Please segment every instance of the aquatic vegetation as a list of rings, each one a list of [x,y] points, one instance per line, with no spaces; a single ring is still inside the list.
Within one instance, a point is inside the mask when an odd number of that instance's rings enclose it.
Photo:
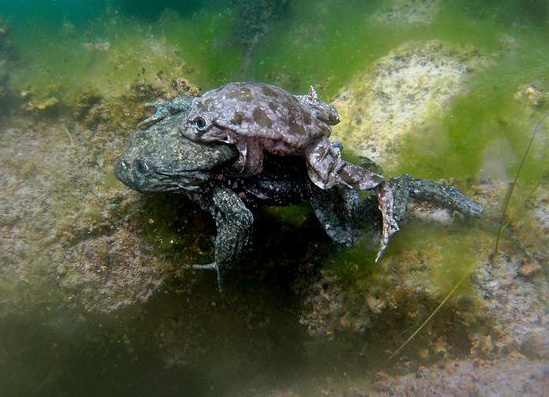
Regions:
[[[95,21],[84,27],[72,28],[65,34],[60,33],[57,27],[49,25],[39,20],[28,21],[29,25],[16,26],[21,67],[13,73],[12,84],[18,91],[31,89],[46,97],[53,81],[64,90],[63,101],[84,91],[94,90],[106,97],[116,97],[126,92],[128,86],[138,78],[157,85],[168,86],[173,85],[173,81],[183,78],[191,78],[198,83],[217,78],[225,79],[225,73],[230,73],[231,63],[231,51],[221,48],[212,51],[216,38],[226,33],[230,26],[230,14],[200,15],[190,20],[184,20],[172,13],[165,11],[160,22],[154,28],[133,20],[124,19],[114,15],[107,15],[104,20]],[[237,52],[233,51],[233,70],[237,69]]]
[[[548,22],[549,16],[549,5],[544,0],[505,0],[501,1],[495,0],[485,0],[472,3],[466,0],[451,1],[447,6],[455,10],[464,10],[468,16],[475,19],[488,21],[492,24],[501,25],[506,25],[510,24],[515,25],[519,24],[524,25],[533,23],[541,25]]]
[[[506,195],[502,205],[501,214],[501,221],[494,246],[493,255],[496,256],[499,254],[499,249],[500,239],[502,236],[502,232],[509,222],[506,218],[509,205],[520,177],[524,168],[536,137],[542,132],[542,127],[549,116],[549,112],[548,111],[539,122],[535,126],[532,130],[531,136],[525,149],[524,153],[514,177],[510,184]],[[539,185],[540,181],[537,181],[536,187]]]
[[[6,25],[0,17],[0,114],[7,113],[6,110],[10,107],[10,102],[8,99],[11,93],[11,89],[9,85],[9,79],[11,71],[14,66],[14,62],[16,57],[9,26]]]
[[[189,16],[200,11],[201,8],[207,7],[213,3],[211,0],[162,0],[153,2],[146,0],[121,0],[117,2],[117,6],[122,14],[136,17],[147,22],[154,22],[160,18],[162,13],[167,9],[172,10],[183,16]]]

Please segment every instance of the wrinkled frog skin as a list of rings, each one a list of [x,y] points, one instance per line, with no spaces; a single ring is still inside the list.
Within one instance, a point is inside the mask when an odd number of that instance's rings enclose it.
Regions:
[[[278,87],[260,83],[238,82],[228,84],[205,93],[192,102],[187,119],[180,127],[183,135],[191,140],[199,142],[222,142],[235,145],[239,153],[239,160],[233,165],[240,175],[257,175],[262,172],[265,153],[281,156],[301,156],[305,159],[309,177],[315,185],[325,190],[335,187],[354,188],[364,190],[373,189],[378,198],[379,208],[383,218],[383,229],[380,249],[376,261],[380,258],[388,243],[391,235],[398,231],[398,226],[393,214],[393,193],[384,182],[384,177],[364,167],[360,167],[344,161],[341,157],[341,152],[328,139],[331,133],[331,125],[339,123],[339,115],[334,107],[319,100],[313,87],[308,95],[295,96]]]
[[[329,189],[334,186],[351,187],[362,189],[373,189],[383,181],[383,177],[368,170],[343,161],[340,156],[340,151],[334,149],[329,140],[331,130],[330,126],[339,123],[339,115],[334,107],[318,100],[316,92],[312,86],[309,95],[293,95],[276,86],[258,83],[239,82],[228,84],[205,93],[192,102],[187,118],[180,127],[183,135],[191,140],[199,142],[221,142],[234,144],[239,153],[239,158],[234,166],[241,175],[256,175],[262,173],[264,153],[282,156],[293,155],[305,157],[310,180],[322,189]],[[360,174],[353,177],[353,172]]]
[[[180,97],[157,105],[157,113],[142,123],[144,128],[133,133],[126,151],[117,162],[115,169],[117,177],[130,188],[143,192],[172,192],[186,195],[214,217],[217,230],[215,241],[214,261],[204,265],[192,265],[196,268],[211,269],[217,271],[219,283],[221,270],[238,262],[246,252],[251,240],[254,217],[253,210],[262,205],[291,205],[306,201],[311,205],[320,223],[335,243],[351,246],[358,234],[370,232],[379,237],[382,227],[376,196],[372,194],[362,199],[356,189],[336,187],[329,189],[321,189],[309,179],[306,162],[302,156],[279,156],[267,154],[264,159],[262,172],[253,176],[235,173],[234,164],[239,161],[240,151],[232,145],[219,142],[206,143],[190,140],[181,133],[181,125],[187,122],[191,106],[196,99],[191,97]],[[480,214],[483,209],[456,189],[433,181],[417,179],[405,175],[384,181],[393,193],[392,209],[395,220],[400,224],[405,214],[407,205],[411,198],[421,201],[428,201],[440,206],[472,216]],[[340,154],[341,146],[333,144],[332,149]]]

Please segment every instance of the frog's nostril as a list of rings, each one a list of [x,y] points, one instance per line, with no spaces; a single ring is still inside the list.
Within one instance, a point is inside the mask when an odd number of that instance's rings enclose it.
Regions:
[[[138,172],[144,174],[148,172],[149,171],[149,167],[145,160],[140,159],[136,159],[135,161],[134,159],[134,166],[137,171]]]

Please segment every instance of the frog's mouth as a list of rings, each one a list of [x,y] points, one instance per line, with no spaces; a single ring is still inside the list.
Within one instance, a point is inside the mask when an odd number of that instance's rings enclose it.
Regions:
[[[133,160],[120,159],[115,166],[115,174],[120,181],[131,188],[141,192],[178,192],[182,193],[189,192],[194,192],[202,189],[204,183],[209,180],[212,176],[210,172],[198,169],[176,169],[166,170],[156,167],[142,158],[138,158]]]

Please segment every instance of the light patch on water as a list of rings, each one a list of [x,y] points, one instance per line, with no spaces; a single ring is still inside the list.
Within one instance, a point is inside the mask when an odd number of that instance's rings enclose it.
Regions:
[[[479,55],[471,48],[455,48],[436,40],[423,43],[407,43],[394,50],[378,61],[373,71],[363,74],[342,90],[333,103],[340,112],[342,123],[334,128],[335,139],[340,140],[360,154],[386,166],[394,165],[405,135],[432,128],[426,125],[441,116],[453,97],[461,91],[463,83],[467,78],[470,65],[479,61]]]
[[[485,180],[510,181],[510,177],[508,171],[509,164],[513,164],[517,157],[506,139],[498,138],[487,145],[484,153],[482,165],[480,171],[480,179]]]
[[[438,12],[440,0],[416,0],[412,1],[400,0],[391,0],[384,2],[384,5],[377,16],[377,20],[384,25],[390,25],[403,26],[407,25],[426,26],[432,23]]]

